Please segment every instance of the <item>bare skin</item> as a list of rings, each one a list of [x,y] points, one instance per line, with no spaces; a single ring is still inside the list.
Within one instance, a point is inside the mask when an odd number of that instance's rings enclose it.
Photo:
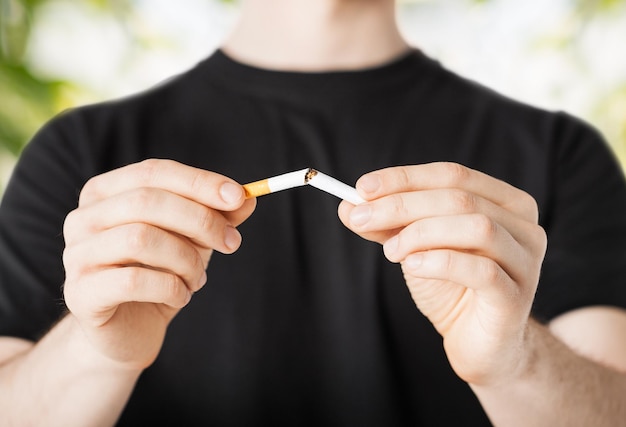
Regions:
[[[446,352],[457,374],[471,385],[494,424],[503,426],[617,425],[625,419],[626,348],[615,343],[626,342],[626,315],[623,310],[597,306],[568,313],[554,320],[547,329],[530,319],[529,312],[546,244],[544,231],[537,225],[537,206],[529,196],[507,184],[458,165],[436,164],[376,171],[363,177],[356,186],[368,203],[357,208],[343,202],[338,213],[347,227],[365,238],[380,242],[389,260],[400,263],[416,306],[426,314],[444,338]],[[169,322],[205,282],[204,272],[213,250],[232,254],[242,239],[234,229],[254,211],[254,201],[244,201],[242,188],[229,178],[171,162],[154,160],[109,172],[90,181],[81,194],[80,207],[68,216],[64,232],[68,244],[63,258],[68,275],[64,293],[71,312],[37,343],[0,336],[0,411],[4,425],[36,425],[93,426],[114,425],[141,371],[157,358]],[[389,61],[408,49],[395,24],[393,0],[248,0],[243,3],[241,21],[222,47],[235,59],[272,69],[319,71],[368,67]]]
[[[234,201],[227,203],[219,195],[219,186],[225,181],[235,184],[232,180],[207,172],[190,171],[183,165],[153,161],[115,171],[93,179],[82,192],[80,208],[69,215],[64,232],[68,245],[63,258],[68,273],[65,294],[70,313],[37,344],[0,336],[0,397],[0,410],[4,424],[49,425],[56,419],[64,426],[112,425],[119,416],[141,371],[152,363],[158,355],[168,323],[188,302],[191,294],[202,286],[206,267],[213,249],[231,254],[238,246],[241,237],[226,224],[236,226],[253,212],[254,202],[243,200],[243,189],[239,186]],[[360,68],[390,60],[407,48],[396,27],[392,12],[379,1],[368,2],[365,8],[349,1],[294,2],[271,6],[255,0],[248,0],[243,4],[240,23],[222,46],[226,52],[249,63],[294,69]],[[146,217],[147,208],[165,204],[173,206],[171,218]],[[271,10],[282,11],[284,19],[271,19]],[[268,50],[260,57],[254,54],[264,42]],[[311,55],[295,54],[305,46],[312,48]],[[196,228],[180,230],[177,225],[188,222]],[[177,251],[183,255],[173,260],[163,256]],[[97,247],[97,258],[84,256]],[[199,223],[197,214],[205,215],[206,220]],[[191,178],[180,185],[179,176]],[[188,194],[186,188],[203,189]],[[129,188],[126,183],[140,183]],[[52,390],[66,390],[65,395]],[[179,182],[175,189],[169,185]]]
[[[149,366],[158,354],[168,323],[206,282],[206,269],[213,250],[232,254],[239,246],[242,238],[234,227],[252,213],[254,201],[243,202],[243,192],[241,186],[221,176],[171,162],[152,160],[104,174],[90,181],[81,193],[79,209],[68,215],[65,225],[66,248],[63,259],[67,269],[64,293],[67,306],[81,321],[81,325],[91,343],[114,361],[140,369]]]
[[[456,164],[437,163],[424,165],[391,168],[367,174],[357,182],[357,191],[369,202],[356,207],[343,201],[338,213],[344,224],[362,237],[381,243],[386,257],[391,261],[400,263],[406,282],[417,308],[426,315],[443,338],[445,351],[455,372],[472,387],[495,425],[510,426],[598,425],[613,426],[626,418],[626,347],[622,344],[626,335],[626,316],[623,310],[600,307],[570,313],[554,320],[552,328],[574,351],[547,329],[530,319],[530,311],[546,246],[545,232],[537,225],[538,213],[536,203],[529,195],[503,182]],[[603,337],[593,339],[602,330]]]
[[[410,48],[402,37],[396,24],[394,0],[291,0],[245,0],[239,22],[234,31],[225,41],[222,47],[229,56],[245,63],[271,69],[298,71],[319,71],[360,69],[379,65],[397,57]]]
[[[125,404],[140,373],[153,362],[158,355],[169,323],[205,283],[207,266],[213,250],[229,254],[237,250],[242,239],[235,228],[253,212],[256,200],[244,200],[243,188],[229,178],[167,160],[149,160],[106,173],[89,181],[81,192],[79,207],[67,216],[64,231],[67,245],[63,257],[67,272],[64,293],[69,312],[37,345],[21,340],[2,338],[0,348],[5,363],[0,367],[0,408],[4,425],[52,425],[56,420],[61,425],[97,426],[114,424]]]
[[[444,338],[444,345],[454,370],[467,382],[479,384],[492,382],[506,374],[493,369],[500,365],[504,371],[521,364],[515,351],[512,355],[509,349],[521,346],[546,247],[545,233],[537,224],[538,214],[534,200],[526,194],[504,183],[455,164],[432,164],[413,167],[387,169],[367,175],[358,182],[358,190],[380,187],[373,192],[366,193],[371,202],[350,209],[349,204],[343,204],[340,214],[346,225],[365,238],[382,243],[387,259],[401,264],[408,287],[417,306]],[[494,360],[510,362],[493,364]]]

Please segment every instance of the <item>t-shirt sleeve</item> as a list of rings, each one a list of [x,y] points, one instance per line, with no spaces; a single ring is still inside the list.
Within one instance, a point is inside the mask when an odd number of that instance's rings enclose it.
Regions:
[[[62,288],[64,277],[62,254],[64,246],[63,225],[66,215],[77,206],[78,195],[84,181],[81,171],[81,154],[75,146],[77,138],[72,135],[76,124],[72,114],[68,113],[59,116],[43,127],[24,150],[14,170],[0,205],[0,335],[19,337],[35,341],[56,322],[65,310],[62,297]]]
[[[562,113],[557,126],[551,174],[550,197],[541,220],[548,236],[548,248],[533,310],[536,317],[545,322],[565,312],[578,308],[595,305],[615,306],[626,308],[626,185],[621,167],[610,149],[599,133],[585,124]]]

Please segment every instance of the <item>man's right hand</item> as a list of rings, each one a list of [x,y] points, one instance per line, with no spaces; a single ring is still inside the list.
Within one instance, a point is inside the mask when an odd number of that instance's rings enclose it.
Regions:
[[[235,228],[252,214],[256,205],[255,199],[245,201],[243,188],[234,181],[221,175],[167,160],[148,160],[105,173],[89,180],[81,192],[78,208],[67,216],[64,227],[66,246],[63,258],[66,271],[64,294],[67,306],[92,345],[100,354],[130,369],[142,369],[150,365],[159,353],[168,323],[206,282],[206,268],[213,250],[230,254],[238,249],[242,238]]]

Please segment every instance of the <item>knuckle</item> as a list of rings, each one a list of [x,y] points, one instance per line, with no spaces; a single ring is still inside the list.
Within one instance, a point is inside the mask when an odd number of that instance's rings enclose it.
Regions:
[[[475,211],[477,203],[476,197],[472,194],[468,192],[459,190],[455,190],[450,192],[449,191],[450,203],[453,209],[457,213],[471,213]]]
[[[144,207],[148,205],[152,200],[155,194],[154,189],[150,187],[139,187],[131,190],[131,200],[135,203],[139,205],[139,207]]]
[[[149,225],[145,224],[133,224],[128,226],[125,234],[126,242],[126,246],[130,251],[134,253],[138,253],[142,251],[151,244],[153,237],[153,229]]]
[[[453,271],[456,265],[455,260],[451,252],[447,250],[439,250],[435,251],[432,251],[425,254],[429,261],[428,263],[435,272],[443,273]]]
[[[182,291],[185,286],[181,279],[177,276],[173,274],[166,274],[166,278],[162,284],[163,300],[167,304],[178,307],[182,307],[184,304],[184,299],[183,295],[186,294]]]
[[[398,186],[402,188],[405,188],[410,187],[411,183],[411,177],[407,167],[398,167],[397,170],[396,178]]]
[[[155,196],[155,192],[151,189],[146,187],[141,187],[133,190],[129,202],[128,200],[127,208],[129,212],[144,212],[149,209],[154,203]]]
[[[539,207],[538,203],[535,198],[531,195],[521,190],[519,194],[515,199],[514,204],[517,209],[517,211],[521,213],[523,217],[532,222],[537,224],[539,217]]]
[[[216,221],[214,213],[211,209],[207,208],[203,208],[203,209],[197,217],[198,225],[199,229],[204,231],[212,229]]]
[[[547,234],[544,228],[538,225],[534,226],[534,240],[536,243],[537,250],[541,252],[542,256],[546,254],[545,253],[547,248],[548,240]]]
[[[74,261],[75,257],[74,252],[72,248],[66,246],[63,251],[62,256],[62,260],[65,270],[65,272],[66,278],[71,276],[74,268]]]
[[[204,171],[200,170],[196,170],[198,171],[194,171],[190,179],[189,186],[190,190],[192,194],[201,194],[207,190],[207,185],[205,177]]]
[[[404,229],[398,233],[398,246],[399,250],[403,250],[405,247],[410,245],[410,242],[419,242],[428,239],[428,233],[430,229],[421,221],[416,221],[408,226]]]
[[[485,281],[493,284],[498,283],[502,283],[505,279],[503,271],[498,264],[494,261],[490,259],[485,259],[481,264],[482,275]]]
[[[430,228],[426,226],[424,222],[422,221],[418,221],[414,230],[414,233],[413,237],[419,241],[423,239],[425,240],[428,239],[429,235]]]
[[[63,225],[63,233],[66,241],[73,239],[73,231],[77,228],[79,221],[78,219],[79,215],[77,210],[72,210],[74,211],[69,212],[65,218]]]
[[[455,259],[451,252],[449,251],[442,251],[439,256],[441,258],[439,262],[441,266],[446,270],[443,271],[454,271],[454,270],[456,266]]]
[[[527,193],[524,193],[526,199],[524,203],[529,216],[533,223],[537,223],[539,219],[539,206],[537,201],[534,197]]]
[[[534,211],[538,211],[538,204],[535,198],[530,194],[524,191],[522,191],[520,196],[519,197],[519,202],[529,210]]]
[[[70,253],[71,252],[69,248],[67,247],[65,247],[62,253],[62,260],[63,264],[66,268],[67,271],[67,266],[71,264],[71,261],[72,257]]]
[[[89,209],[85,210],[85,209],[78,208],[69,212],[64,219],[62,228],[63,238],[66,245],[73,244],[79,241],[84,240],[87,235],[97,232],[100,225],[92,218],[92,211]]]
[[[139,287],[140,282],[142,278],[142,268],[138,267],[126,267],[121,275],[120,279],[118,284],[122,294],[122,296],[127,297],[134,295],[137,291]]]
[[[86,203],[86,202],[95,198],[100,194],[99,187],[100,189],[100,183],[101,179],[100,176],[94,176],[87,180],[87,181],[82,188],[79,195],[79,205]]]
[[[464,183],[468,179],[469,173],[467,168],[457,163],[449,162],[443,162],[441,165],[443,174],[449,186],[453,187],[457,187]]]
[[[499,226],[495,221],[488,216],[484,214],[474,214],[471,219],[471,227],[473,231],[475,237],[481,242],[487,243],[493,241],[498,231]]]
[[[163,162],[162,160],[156,159],[147,159],[138,163],[135,168],[135,179],[138,184],[148,186],[152,184]]]
[[[202,264],[203,271],[204,269],[205,271],[208,267],[209,262],[211,258],[213,251],[212,249],[200,248],[198,248],[199,253]]]
[[[70,279],[66,279],[64,283],[62,288],[63,296],[63,301],[65,305],[71,312],[75,313],[79,305],[78,301],[78,297],[76,287]]]
[[[201,255],[196,251],[194,251],[194,256],[190,257],[193,259],[192,264],[193,271],[197,271],[201,274],[206,268],[204,261]]]
[[[187,244],[179,246],[177,255],[180,260],[184,260],[185,264],[185,270],[182,274],[190,288],[197,288],[196,284],[199,280],[202,273],[206,268],[204,261],[198,251],[189,247]]]
[[[407,205],[406,205],[404,197],[400,194],[394,194],[391,196],[392,208],[392,214],[396,217],[402,218],[407,216],[409,212]]]

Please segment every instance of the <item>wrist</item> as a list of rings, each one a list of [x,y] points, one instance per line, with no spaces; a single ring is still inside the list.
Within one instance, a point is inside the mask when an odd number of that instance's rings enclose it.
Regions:
[[[490,348],[490,350],[484,353],[472,363],[464,365],[467,369],[457,366],[453,362],[453,367],[459,376],[473,388],[492,389],[497,389],[510,386],[525,381],[535,371],[536,350],[533,344],[534,329],[539,326],[534,321],[528,321],[518,332]]]
[[[78,319],[70,312],[60,323],[58,326],[65,328],[70,344],[69,352],[71,357],[85,369],[106,373],[108,375],[113,375],[136,380],[143,371],[145,367],[119,361],[110,357],[91,341],[89,336],[83,329]]]
[[[503,353],[498,369],[493,371],[489,376],[480,381],[469,382],[470,387],[476,391],[479,390],[497,392],[518,387],[522,387],[526,384],[532,383],[534,377],[540,375],[539,370],[538,361],[540,358],[540,346],[545,344],[545,340],[541,339],[544,327],[532,319],[529,319],[520,334],[517,345],[511,345],[507,352]]]

